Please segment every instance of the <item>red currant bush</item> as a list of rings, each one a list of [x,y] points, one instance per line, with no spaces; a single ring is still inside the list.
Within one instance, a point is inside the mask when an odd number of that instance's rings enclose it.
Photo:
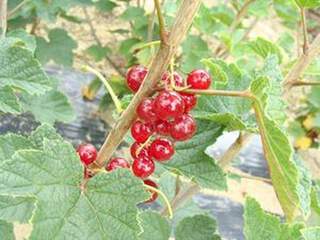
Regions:
[[[149,155],[148,148],[144,147],[141,147],[141,144],[137,142],[136,142],[132,144],[130,148],[130,152],[133,159],[140,157],[146,156],[144,157],[149,157]]]
[[[153,131],[153,125],[150,123],[144,123],[138,120],[132,125],[131,130],[131,134],[134,139],[139,143],[143,143],[152,135]]]
[[[184,86],[184,82],[182,77],[176,72],[174,72],[173,75],[175,86],[179,87],[183,87]],[[165,84],[170,85],[171,80],[171,76],[169,72],[165,72],[162,76],[162,80]]]
[[[108,163],[106,167],[106,170],[109,172],[116,170],[114,169],[123,168],[130,168],[130,165],[126,159],[117,157],[116,158],[112,158]]]
[[[149,98],[147,98],[142,101],[137,108],[137,113],[139,118],[147,122],[152,122],[156,120],[157,119],[156,114],[154,111],[154,100]]]
[[[91,144],[81,144],[83,145],[79,145],[76,151],[77,151],[78,154],[82,163],[86,166],[90,165],[92,163],[96,160],[97,156],[97,151],[95,147]]]
[[[187,114],[185,114],[181,116],[177,118],[176,118],[172,124],[171,131],[171,135],[173,139],[180,141],[184,141],[190,139],[195,133],[197,128],[196,123],[196,122],[191,115]]]
[[[130,88],[132,92],[137,92],[139,89],[144,79],[148,72],[148,69],[145,67],[141,65],[137,65],[132,67],[128,70],[126,77],[128,87]]]
[[[158,197],[158,193],[151,190],[149,190],[152,195],[151,196],[147,201],[144,202],[146,203],[150,203],[155,201]],[[158,185],[153,181],[149,179],[145,179],[147,180],[144,180],[144,184],[148,185],[154,188],[157,188],[158,190]]]
[[[155,160],[160,161],[164,161],[168,160],[173,156],[174,152],[174,146],[171,141],[165,138],[157,138],[159,139],[155,139],[151,144],[150,149],[150,156],[154,158]]]
[[[211,82],[211,78],[209,74],[209,73],[204,70],[200,69],[196,70],[195,70],[190,73],[189,74],[187,78],[187,85],[188,85],[193,89],[208,89],[210,86]]]
[[[184,101],[180,95],[180,94],[174,91],[171,91],[165,90],[161,92],[160,92],[158,96],[156,97],[154,105],[154,109],[159,119],[166,120],[171,118],[175,118],[183,114],[185,110],[185,106]]]
[[[148,157],[142,156],[144,157],[139,157],[135,159],[134,160],[132,166],[132,170],[135,176],[136,176],[143,179],[148,177],[153,173],[155,169],[155,165],[153,161],[153,160]]]

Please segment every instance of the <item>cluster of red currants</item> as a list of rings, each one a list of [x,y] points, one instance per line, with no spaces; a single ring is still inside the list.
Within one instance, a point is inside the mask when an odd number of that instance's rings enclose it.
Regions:
[[[164,73],[160,82],[160,91],[156,93],[154,97],[144,99],[139,105],[136,110],[138,118],[131,127],[131,135],[135,141],[130,148],[131,155],[133,159],[132,168],[134,175],[144,180],[144,183],[154,188],[158,187],[156,183],[147,178],[155,171],[155,166],[154,161],[162,162],[169,161],[174,154],[174,141],[184,141],[190,139],[195,133],[197,128],[195,119],[189,113],[195,106],[197,102],[197,97],[193,94],[174,91],[177,89],[182,89],[186,88],[195,89],[205,89],[209,88],[211,81],[210,75],[205,70],[194,70],[188,76],[185,83],[181,76],[175,72],[172,75],[168,73]],[[128,86],[133,92],[137,92],[148,72],[148,68],[139,65],[131,67],[128,72],[126,78]],[[97,153],[93,145],[87,144],[85,145],[80,145],[77,151],[83,164],[86,166],[92,163],[97,158]],[[111,158],[106,167],[106,171],[112,171],[118,168],[130,168],[129,162],[122,158]],[[157,197],[157,193],[153,192],[151,198],[146,202],[153,202]],[[87,172],[85,167],[85,177],[90,177]]]

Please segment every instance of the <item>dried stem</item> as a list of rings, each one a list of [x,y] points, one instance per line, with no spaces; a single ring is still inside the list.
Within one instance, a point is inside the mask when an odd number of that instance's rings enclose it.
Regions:
[[[110,132],[99,152],[96,162],[90,168],[102,168],[110,158],[122,140],[135,119],[136,119],[136,108],[141,101],[152,94],[156,85],[162,74],[166,71],[171,60],[187,32],[198,9],[201,3],[201,0],[184,0],[177,14],[177,17],[174,23],[170,34],[169,35],[167,44],[162,44],[157,54],[153,60],[149,72],[140,88],[127,108],[122,114],[118,121]]]
[[[294,84],[295,81],[298,81],[301,75],[315,58],[319,53],[320,55],[320,34],[318,34],[318,35],[312,43],[309,48],[305,53],[300,56],[295,64],[286,76],[284,82],[285,87],[290,87],[290,85]]]
[[[305,8],[302,7],[300,8],[301,20],[303,35],[304,42],[303,45],[303,53],[306,54],[308,50],[309,46],[308,33],[307,29],[307,25],[305,13]]]
[[[1,0],[0,5],[0,19],[1,35],[3,37],[5,37],[6,32],[7,28],[7,0]]]
[[[295,81],[289,86],[293,87],[308,86],[320,86],[320,81],[306,81],[300,80],[302,81]]]
[[[244,134],[240,132],[238,137],[236,140],[228,149],[220,159],[219,161],[219,165],[224,169],[228,166],[233,159],[239,154],[243,147],[249,143],[253,136],[253,134],[249,133],[244,133]]]
[[[96,33],[96,31],[93,25],[88,12],[86,8],[84,7],[82,8],[91,32],[91,34],[94,39],[98,45],[102,46],[102,43]],[[121,76],[125,77],[126,73],[118,66],[117,65],[107,54],[105,57],[106,59],[110,64]]]

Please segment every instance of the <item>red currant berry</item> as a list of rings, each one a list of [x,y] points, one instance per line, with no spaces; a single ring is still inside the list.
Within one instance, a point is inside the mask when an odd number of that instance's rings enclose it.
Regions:
[[[134,92],[137,92],[139,89],[148,71],[149,70],[145,67],[140,65],[138,65],[131,67],[128,71],[126,77],[128,87]]]
[[[141,148],[141,144],[137,142],[136,142],[132,144],[130,150],[131,155],[133,159],[140,157],[146,156],[147,157],[149,156],[148,149],[145,147]],[[140,151],[139,153],[137,152]]]
[[[204,70],[198,69],[199,70],[195,70],[190,73],[189,74],[187,78],[187,84],[191,86],[192,89],[208,89],[210,86],[211,82],[211,78],[209,74]]]
[[[151,190],[149,190],[152,195],[151,196],[147,201],[144,202],[146,203],[150,203],[155,201],[158,197],[158,193]],[[148,185],[154,188],[158,189],[158,185],[153,181],[149,179],[145,179],[147,180],[144,180],[144,184]]]
[[[154,100],[152,99],[144,99],[139,105],[137,108],[137,113],[139,118],[143,120],[148,122],[152,122],[156,120],[157,119],[156,114],[154,111]]]
[[[193,94],[184,93],[180,93],[180,94],[182,97],[184,101],[185,105],[185,113],[188,113],[189,112],[196,106],[197,102],[197,97]]]
[[[132,168],[134,175],[140,178],[146,178],[151,175],[154,171],[155,169],[155,165],[153,161],[149,157],[144,157],[139,157],[133,160]]]
[[[95,147],[93,145],[89,144],[83,144],[78,146],[77,151],[78,154],[82,163],[86,166],[90,164],[96,160],[97,156],[97,151]]]
[[[172,143],[172,142],[167,139],[163,138],[160,138],[156,139],[151,143],[150,150],[149,152],[151,157],[158,161],[164,161],[168,160],[173,156],[174,152],[174,147]]]
[[[179,141],[183,141],[191,138],[195,133],[197,128],[196,123],[196,122],[191,115],[187,114],[185,114],[181,116],[177,118],[176,118],[172,124],[171,130],[171,134],[172,138]]]
[[[182,87],[184,86],[184,82],[182,77],[176,72],[173,73],[173,74],[175,85],[175,86]],[[162,80],[165,84],[170,85],[171,79],[171,77],[170,73],[166,72],[162,75]]]
[[[106,167],[106,169],[109,173],[110,172],[116,169],[121,168],[130,168],[130,163],[129,165],[128,161],[123,158],[121,158],[115,157],[117,158],[112,158],[108,163]]]
[[[156,97],[154,105],[154,108],[158,118],[164,120],[170,119],[171,118],[175,118],[183,114],[185,109],[184,102],[182,98],[177,92],[164,90],[165,91],[160,92],[158,96]]]
[[[132,125],[131,129],[131,133],[132,137],[137,141],[135,142],[142,143],[144,142],[152,135],[153,131],[153,125],[150,123],[142,123],[142,122],[138,120]]]
[[[165,136],[171,135],[170,134],[170,130],[171,126],[170,122],[166,121],[168,120],[162,120],[160,119],[156,121],[154,125],[155,127],[155,131],[159,134]]]

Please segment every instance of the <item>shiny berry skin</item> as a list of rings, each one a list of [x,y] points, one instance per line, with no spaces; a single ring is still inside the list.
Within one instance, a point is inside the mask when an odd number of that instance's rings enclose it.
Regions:
[[[137,65],[132,67],[128,70],[128,71],[126,75],[127,84],[131,91],[136,92],[138,91],[144,79],[148,72],[148,69],[145,67],[141,65]]]
[[[169,91],[165,90],[161,92],[160,92],[158,96],[155,98],[154,107],[156,113],[158,118],[163,120],[167,120],[171,118],[175,118],[183,114],[184,113],[185,107],[184,101],[180,95],[180,94],[174,91]]]
[[[149,156],[148,149],[145,147],[144,147],[141,149],[140,149],[141,144],[137,142],[136,142],[132,144],[130,148],[130,152],[133,159],[138,158],[136,157],[141,157],[145,156],[147,157]],[[140,151],[138,154],[139,148],[140,150]]]
[[[135,159],[134,160],[132,166],[132,170],[135,176],[136,176],[143,179],[148,177],[153,173],[155,169],[155,165],[152,159],[148,158],[150,157],[139,157]]]
[[[185,114],[181,116],[177,118],[176,118],[172,124],[171,131],[171,137],[176,140],[180,141],[184,141],[190,139],[195,133],[197,129],[196,121],[194,120],[192,116],[188,114]]]
[[[187,78],[187,85],[190,85],[192,89],[207,89],[210,87],[211,83],[211,78],[209,74],[209,73],[204,70],[198,69],[199,70],[195,70],[190,73],[189,74]]]
[[[116,170],[114,169],[123,168],[130,168],[130,164],[129,163],[126,159],[117,157],[111,159],[110,160],[107,165],[106,168],[107,171],[110,172]]]
[[[138,105],[138,106],[136,111],[138,115],[139,118],[147,122],[152,122],[156,120],[157,119],[156,114],[154,111],[154,100],[149,98],[145,99]]]
[[[151,190],[149,190],[152,195],[151,196],[147,201],[144,202],[146,203],[150,203],[155,201],[158,197],[158,193]],[[148,185],[154,188],[158,189],[158,185],[153,181],[149,179],[145,179],[147,180],[144,180],[144,184]]]
[[[157,134],[165,136],[169,136],[170,134],[170,130],[171,126],[170,122],[166,121],[168,120],[162,120],[161,119],[157,120],[154,124],[154,127]]]
[[[165,138],[157,138],[159,139],[155,139],[151,144],[149,152],[150,156],[154,158],[155,160],[160,161],[164,161],[168,160],[173,156],[174,152],[174,146],[172,143],[172,142]]]
[[[175,85],[175,86],[182,87],[184,86],[184,82],[182,77],[176,72],[173,73],[173,74]],[[165,72],[162,76],[161,80],[168,85],[170,85],[171,81],[171,77],[169,72]]]
[[[78,146],[77,150],[76,150],[79,156],[81,161],[85,166],[89,165],[96,160],[97,156],[97,151],[95,147],[91,144],[82,144]]]
[[[193,95],[195,94],[184,93],[180,93],[180,94],[182,97],[184,101],[185,105],[185,113],[188,113],[189,112],[196,106],[197,102],[197,96]]]
[[[143,143],[152,135],[153,131],[153,127],[152,123],[142,123],[142,122],[138,120],[132,125],[131,130],[131,134],[134,139],[139,143]]]

